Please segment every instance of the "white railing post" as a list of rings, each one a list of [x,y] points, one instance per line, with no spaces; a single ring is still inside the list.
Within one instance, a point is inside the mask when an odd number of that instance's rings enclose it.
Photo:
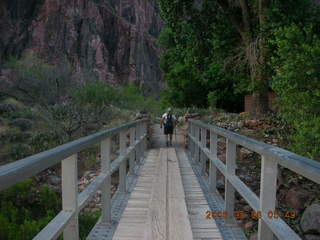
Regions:
[[[137,127],[137,135],[136,137],[139,143],[138,142],[137,149],[137,160],[140,165],[142,162],[142,149],[140,139],[141,141],[141,124],[138,124]]]
[[[106,222],[110,223],[111,221],[111,175],[109,175],[105,182],[102,186],[101,188],[102,194],[101,198],[102,210],[102,222]],[[102,173],[109,174],[110,172],[110,158],[111,140],[109,136],[108,138],[102,141],[100,145],[101,157],[101,169]]]
[[[260,210],[263,215],[267,215],[269,211],[274,214],[276,201],[277,179],[278,170],[277,163],[274,159],[269,158],[262,156],[261,178],[260,191]],[[258,240],[273,240],[273,234],[265,222],[260,218],[258,226]]]
[[[196,144],[195,151],[195,156],[194,160],[197,165],[199,162],[199,157],[200,149],[198,145],[199,144]],[[195,126],[195,138],[198,143],[200,139],[198,138],[200,137],[199,130],[200,130],[198,126]]]
[[[235,190],[231,183],[229,182],[227,177],[225,177],[225,212],[226,210],[228,216],[225,220],[226,224],[234,225],[235,223],[233,217],[234,208],[235,200]],[[228,139],[227,138],[226,157],[226,176],[235,175],[236,163],[236,144],[230,140]]]
[[[71,211],[75,212],[73,217],[63,231],[63,235],[64,239],[69,240],[75,240],[79,239],[78,216],[78,185],[77,154],[75,154],[61,161],[61,165],[62,171],[62,209],[65,211]]]
[[[129,166],[129,172],[132,174],[134,174],[135,160],[135,149],[133,149],[130,155]],[[135,131],[136,131],[135,127],[132,127],[130,130],[130,145],[132,148],[135,144]]]
[[[216,186],[217,170],[215,165],[210,158],[209,176],[209,190],[211,193],[216,191]],[[215,134],[212,130],[210,133],[210,151],[211,155],[213,158],[217,158],[217,134]]]
[[[148,124],[144,123],[142,125],[143,132],[143,136],[145,136],[143,140],[143,157],[147,148],[147,135],[146,137],[147,133],[147,125]]]
[[[194,147],[194,143],[192,139],[191,141],[191,137],[189,137],[189,141],[190,149],[189,148],[190,157],[191,161],[193,159]],[[193,137],[194,136],[193,125],[190,121],[190,119],[188,123],[189,125],[190,131],[190,135]]]
[[[122,192],[126,192],[126,175],[127,159],[123,159],[122,163],[120,164],[119,171],[119,191]],[[126,130],[122,130],[120,133],[120,155],[123,156],[125,155],[126,151]]]
[[[202,150],[200,151],[201,157],[201,170],[203,175],[205,174],[206,170],[206,162],[207,158],[204,152]],[[207,133],[207,129],[203,128],[201,128],[201,144],[203,149],[207,148],[206,147]]]

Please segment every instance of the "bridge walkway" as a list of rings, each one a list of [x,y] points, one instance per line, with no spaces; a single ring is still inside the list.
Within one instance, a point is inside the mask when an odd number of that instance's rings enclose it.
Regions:
[[[202,174],[196,174],[197,170],[197,166],[192,166],[187,155],[182,146],[182,136],[179,132],[175,137],[174,142],[174,146],[169,148],[165,147],[164,137],[159,128],[154,125],[152,142],[153,148],[146,153],[145,161],[136,172],[136,180],[134,186],[129,185],[127,193],[116,193],[119,195],[127,195],[127,200],[126,204],[122,204],[122,211],[113,211],[112,222],[109,224],[98,222],[89,235],[87,239],[94,240],[101,239],[130,240],[175,239],[215,240],[222,239],[246,239],[244,234],[240,228],[235,226],[226,226],[223,220],[206,219],[206,211],[211,210],[223,211],[223,199],[219,199],[219,205],[217,202],[218,196],[211,197],[206,196],[205,184],[200,184]],[[206,182],[204,178],[201,182]],[[117,206],[116,201],[113,205]],[[215,209],[209,208],[213,206]]]

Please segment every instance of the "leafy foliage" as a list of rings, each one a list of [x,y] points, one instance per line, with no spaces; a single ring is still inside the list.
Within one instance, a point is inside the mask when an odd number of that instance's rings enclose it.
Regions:
[[[0,238],[3,239],[13,240],[18,239],[31,239],[53,218],[60,208],[60,203],[55,193],[49,190],[48,186],[44,185],[38,190],[34,188],[32,179],[28,179],[0,193],[0,230]]]
[[[212,99],[215,98],[214,105],[220,108],[224,108],[230,111],[242,111],[241,102],[246,89],[240,87],[240,83],[246,80],[244,73],[246,69],[240,66],[237,73],[228,69],[233,61],[228,55],[231,55],[233,50],[238,44],[238,38],[234,33],[224,17],[216,10],[218,5],[213,1],[202,1],[202,6],[197,7],[193,5],[193,1],[180,1],[176,2],[161,0],[162,17],[166,20],[167,26],[162,32],[158,42],[160,46],[166,52],[161,56],[160,65],[169,88],[162,93],[163,98],[162,102],[164,106],[171,105],[178,107],[207,107],[213,105]]]
[[[292,149],[297,152],[308,156],[315,159],[320,159],[320,88],[319,84],[320,66],[320,35],[315,26],[311,25],[303,27],[292,24],[292,25],[280,28],[275,31],[275,38],[274,43],[277,47],[277,57],[273,58],[273,62],[275,66],[275,73],[273,87],[279,95],[279,103],[281,107],[283,118],[293,126],[295,131],[292,137]]]
[[[26,55],[20,59],[12,58],[7,62],[6,67],[11,69],[14,72],[15,76],[10,87],[6,88],[0,90],[1,94],[9,95],[28,103],[45,105],[49,104],[53,104],[62,100],[66,95],[72,84],[71,69],[67,63],[63,61],[59,65],[55,66],[44,63],[41,59],[30,55]]]

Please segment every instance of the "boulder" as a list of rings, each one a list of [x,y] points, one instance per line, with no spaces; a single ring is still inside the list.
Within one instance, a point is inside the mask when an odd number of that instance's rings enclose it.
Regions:
[[[314,233],[318,233],[319,234],[317,237],[319,238],[313,238],[315,236],[310,236],[309,236],[311,240],[311,238],[313,239],[320,239],[320,208],[320,204],[313,204],[308,207],[307,207],[303,213],[300,223],[301,228],[304,233],[312,233],[315,235]]]
[[[61,178],[57,176],[53,175],[52,175],[50,176],[49,177],[49,183],[53,185],[60,185],[61,183]]]
[[[244,122],[244,126],[248,128],[257,128],[260,124],[261,126],[261,121],[257,120],[247,120]]]
[[[14,120],[9,124],[12,126],[20,128],[23,131],[28,130],[32,128],[33,122],[33,121],[28,119],[22,118],[18,118]]]
[[[285,200],[287,207],[292,208],[299,210],[303,209],[305,201],[308,199],[308,192],[302,189],[293,187],[295,188],[291,188],[287,193]]]
[[[247,149],[242,147],[241,149],[240,147],[239,154],[239,160],[241,161],[245,160],[249,158],[253,155],[253,152]]]
[[[320,235],[309,234],[305,234],[307,235],[304,235],[305,240],[320,240]]]
[[[216,188],[220,190],[224,190],[225,188],[225,184],[223,180],[222,179],[218,179],[216,183]]]
[[[0,106],[0,115],[5,113],[9,113],[17,111],[17,107],[15,105],[8,103],[1,103]]]

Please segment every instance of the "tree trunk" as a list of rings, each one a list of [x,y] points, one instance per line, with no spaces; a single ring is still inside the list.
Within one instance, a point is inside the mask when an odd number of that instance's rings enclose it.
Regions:
[[[268,101],[269,83],[267,75],[266,59],[268,54],[268,49],[266,43],[265,29],[265,25],[267,22],[267,15],[266,11],[268,7],[268,0],[259,0],[259,18],[260,30],[258,47],[259,49],[259,53],[257,61],[257,67],[254,78],[255,78],[253,89],[252,102],[252,114],[257,115],[261,115],[266,114],[269,110]]]

